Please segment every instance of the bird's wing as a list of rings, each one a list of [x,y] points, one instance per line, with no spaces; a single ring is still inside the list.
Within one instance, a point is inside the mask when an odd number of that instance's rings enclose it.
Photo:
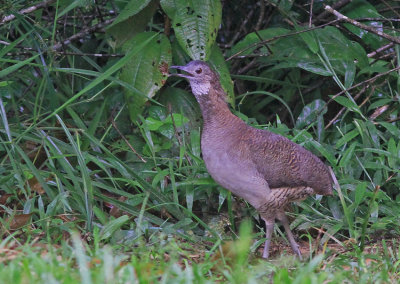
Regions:
[[[251,136],[258,140],[250,144],[258,148],[253,150],[262,154],[254,156],[254,162],[259,172],[266,180],[271,188],[290,186],[290,187],[307,186],[312,187],[317,193],[328,194],[331,190],[331,179],[328,169],[321,160],[309,151],[286,138],[280,135],[269,132],[264,130],[254,129],[257,133]]]

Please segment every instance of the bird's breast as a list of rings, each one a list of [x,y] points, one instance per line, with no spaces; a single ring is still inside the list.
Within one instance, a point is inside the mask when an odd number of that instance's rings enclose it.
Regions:
[[[206,127],[203,133],[202,138],[202,152],[206,167],[209,173],[218,184],[246,200],[256,208],[261,200],[266,200],[268,193],[268,185],[262,176],[260,176],[252,160],[247,158],[245,150],[240,148],[235,137],[225,128],[219,131],[215,131],[208,132]]]

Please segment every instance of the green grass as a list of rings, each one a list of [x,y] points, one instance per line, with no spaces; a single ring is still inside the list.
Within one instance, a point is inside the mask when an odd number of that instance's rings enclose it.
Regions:
[[[350,243],[347,249],[327,246],[324,252],[308,258],[301,262],[292,255],[284,254],[267,261],[250,255],[251,236],[246,225],[241,227],[240,237],[237,241],[225,244],[217,254],[209,252],[204,244],[194,244],[172,236],[157,234],[148,240],[140,239],[132,246],[118,245],[103,245],[99,239],[99,235],[87,236],[88,241],[83,241],[75,231],[68,239],[53,245],[51,240],[46,244],[36,239],[21,245],[12,240],[2,243],[0,247],[0,275],[1,283],[64,283],[210,283],[218,282],[235,283],[322,283],[326,281],[330,283],[397,283],[400,279],[400,240],[380,241],[368,247],[366,253],[357,252]]]

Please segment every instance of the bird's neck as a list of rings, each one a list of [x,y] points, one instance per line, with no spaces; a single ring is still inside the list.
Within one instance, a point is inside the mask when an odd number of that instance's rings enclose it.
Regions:
[[[226,101],[226,95],[224,91],[220,85],[212,84],[208,92],[204,94],[199,95],[195,95],[196,99],[199,103],[205,125],[206,124],[217,120],[222,122],[225,118],[233,115],[230,110]]]

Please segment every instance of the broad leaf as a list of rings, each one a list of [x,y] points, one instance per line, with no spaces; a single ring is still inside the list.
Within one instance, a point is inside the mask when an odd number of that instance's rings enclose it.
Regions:
[[[222,53],[218,46],[214,43],[209,61],[214,70],[217,72],[220,78],[220,82],[222,87],[225,91],[227,93],[229,104],[230,102],[233,106],[234,104],[234,89],[233,82],[230,75],[229,69],[224,58]]]
[[[199,129],[201,125],[201,114],[199,106],[193,95],[181,89],[171,87],[167,87],[161,91],[159,98],[159,102],[165,106],[173,113],[177,113],[182,114],[189,119],[188,126],[190,130]]]
[[[211,48],[214,44],[221,21],[222,9],[221,4],[219,0],[161,0],[160,3],[163,9],[172,21],[172,24],[174,31],[179,43],[190,57],[194,60],[207,60],[211,52]]]
[[[316,122],[317,132],[318,136],[318,140],[322,140],[321,139],[323,135],[324,127],[323,115],[328,111],[325,107],[326,102],[320,99],[317,99],[305,106],[300,114],[297,119],[296,123],[296,127],[300,129],[314,122]]]
[[[304,32],[299,34],[300,36],[307,45],[310,50],[314,53],[316,53],[320,50],[319,49],[318,43],[316,39],[315,33],[314,31],[310,31],[308,32]],[[306,28],[296,25],[295,27],[297,31],[301,31],[305,29]]]
[[[116,46],[119,47],[125,42],[130,39],[136,34],[143,31],[156,10],[158,6],[157,1],[153,0],[131,0],[125,7],[118,16],[115,20],[107,29],[107,33],[113,36],[116,40]]]
[[[267,40],[277,36],[284,35],[290,33],[290,30],[282,28],[271,28],[267,29],[258,31],[258,35],[254,32],[246,35],[244,39],[240,41],[232,47],[230,54],[231,55],[235,54],[241,51],[240,55],[247,55],[252,54],[256,49],[258,54],[263,54],[267,55],[270,53],[265,46],[247,48],[250,46],[263,40]],[[272,42],[267,45],[273,50],[273,46],[277,44],[277,42],[281,41],[282,39]]]
[[[350,18],[354,19],[361,18],[383,18],[377,11],[375,7],[371,4],[364,0],[355,0],[348,4],[341,12]],[[386,40],[379,36],[359,28],[351,24],[344,24],[345,27],[364,41],[368,45],[373,49],[376,49],[380,47],[385,44]],[[363,22],[363,24],[368,25],[374,28],[379,31],[381,31],[383,27],[382,21],[370,21],[368,22]]]
[[[109,222],[104,226],[100,232],[100,240],[108,239],[110,237],[118,230],[120,230],[123,225],[129,221],[129,217],[126,215],[124,215],[120,217],[113,220]]]
[[[120,23],[137,14],[145,8],[149,4],[151,0],[131,0],[126,5],[122,11],[120,12],[118,16],[114,21],[109,27],[110,28]]]
[[[365,50],[358,44],[354,43],[349,40],[337,29],[333,27],[328,27],[316,31],[321,50],[326,56],[326,60],[329,60],[329,64],[331,65],[335,72],[341,75],[344,75],[344,85],[347,89],[352,85],[355,77],[356,69],[356,62],[362,68],[368,64],[368,59]]]
[[[129,63],[125,65],[121,73],[120,79],[135,87],[134,88],[139,91],[125,90],[125,93],[129,109],[129,112],[132,120],[136,120],[138,115],[142,112],[145,103],[148,99],[153,97],[158,90],[164,85],[168,74],[168,67],[171,62],[171,47],[169,42],[165,35],[161,34],[151,40],[146,49],[132,57]],[[145,32],[137,35],[130,41],[124,45],[124,49],[129,49],[146,40],[155,35],[155,32]],[[144,96],[140,93],[143,93],[147,96]]]
[[[345,107],[349,110],[355,112],[360,112],[360,111],[357,105],[346,97],[340,96],[339,96],[334,99],[337,103],[338,103]]]

